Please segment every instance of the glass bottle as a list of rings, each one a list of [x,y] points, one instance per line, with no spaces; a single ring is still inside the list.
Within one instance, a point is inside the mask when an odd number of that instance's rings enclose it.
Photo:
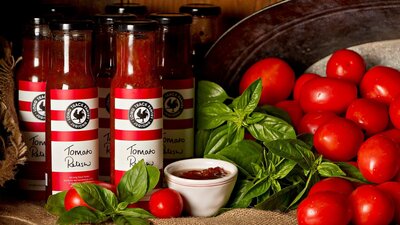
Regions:
[[[191,36],[193,48],[193,66],[195,75],[197,78],[201,78],[201,69],[204,57],[209,49],[219,37],[221,32],[221,7],[213,4],[203,3],[191,3],[183,5],[179,8],[179,12],[191,14],[193,17],[193,21],[191,27]]]
[[[115,51],[114,24],[116,20],[133,20],[137,18],[134,14],[95,14],[96,27],[93,34],[94,42],[94,68],[99,97],[99,179],[103,181],[110,181],[110,109],[109,105],[111,80],[115,72]]]
[[[34,200],[45,200],[45,172],[46,168],[45,143],[45,99],[46,81],[50,63],[49,58],[51,34],[48,24],[43,18],[35,17],[30,19],[25,31],[22,42],[22,60],[16,72],[18,100],[18,106],[19,122],[23,139],[28,148],[26,164],[19,169],[18,176],[18,185],[24,194],[26,198]]]
[[[149,18],[159,21],[161,28],[159,41],[158,70],[162,81],[163,89],[163,125],[164,129],[163,133],[164,153],[164,166],[179,159],[192,158],[194,153],[194,78],[191,61],[191,46],[190,25],[193,17],[189,14],[179,13],[152,13]]]
[[[115,36],[116,40],[116,72],[112,80],[110,94],[110,109],[111,165],[111,182],[117,185],[125,172],[138,162],[143,159],[146,164],[154,166],[162,170],[163,166],[163,154],[162,131],[163,127],[162,114],[162,88],[160,78],[156,72],[156,41],[158,25],[157,21],[147,20],[139,20],[135,21],[122,21],[117,23]]]
[[[68,20],[66,21],[55,21],[49,24],[53,35],[51,43],[51,69],[47,80],[46,95],[46,160],[48,164],[47,173],[48,173],[47,194],[52,194],[66,190],[74,183],[94,180],[98,180],[98,93],[91,67],[91,46],[93,22],[85,20]]]
[[[138,18],[143,19],[147,16],[148,12],[147,6],[139,3],[116,3],[112,4],[109,4],[105,6],[105,12],[108,14],[121,14],[126,13],[135,14]]]

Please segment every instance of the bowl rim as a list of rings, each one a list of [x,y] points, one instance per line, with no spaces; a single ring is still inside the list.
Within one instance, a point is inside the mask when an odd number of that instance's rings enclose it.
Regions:
[[[223,160],[218,159],[202,158],[192,158],[186,159],[176,161],[166,166],[164,169],[165,180],[179,185],[185,186],[198,187],[203,186],[201,187],[207,186],[205,187],[219,186],[224,184],[229,183],[236,179],[238,174],[238,169],[236,165],[230,162]],[[203,164],[205,169],[211,167],[220,166],[229,173],[225,176],[220,178],[203,180],[189,179],[179,177],[172,174],[177,166],[182,165],[189,166],[184,169],[199,169],[199,163]]]

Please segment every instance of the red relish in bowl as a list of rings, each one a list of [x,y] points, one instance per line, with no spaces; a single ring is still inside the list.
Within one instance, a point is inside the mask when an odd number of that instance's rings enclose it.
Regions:
[[[209,167],[211,168],[203,169],[197,169],[199,170],[194,169],[181,171],[177,171],[172,174],[174,175],[182,178],[189,179],[201,180],[214,179],[221,178],[227,175],[228,174],[223,168],[219,167]]]

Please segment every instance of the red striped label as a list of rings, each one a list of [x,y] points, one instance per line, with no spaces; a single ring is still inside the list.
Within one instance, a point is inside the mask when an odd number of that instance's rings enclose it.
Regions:
[[[97,139],[98,137],[98,130],[96,129],[92,130],[82,131],[61,131],[63,132],[53,131],[51,133],[51,137],[52,141],[77,141],[81,141]]]
[[[158,98],[160,97],[162,93],[162,89],[160,88],[144,88],[132,89],[116,88],[115,91],[115,98],[134,99],[145,99]]]
[[[146,131],[147,130],[141,131],[130,131],[116,130],[115,133],[115,139],[121,140],[136,141],[152,140],[157,139],[161,139],[162,137],[162,129],[158,129],[154,130],[150,130]]]
[[[117,119],[128,120],[129,118],[129,110],[120,109],[116,109],[115,112],[115,118]],[[162,108],[156,108],[158,109],[154,109],[154,119],[158,119],[162,118]]]
[[[26,91],[41,92],[45,91],[46,87],[46,82],[38,82],[24,81],[20,80],[18,83],[18,86],[19,90]]]
[[[98,174],[98,170],[89,170],[91,171],[73,172],[52,172],[52,185],[53,191],[62,191],[67,190],[75,183],[90,181],[97,180]]]
[[[83,96],[88,99],[89,98],[98,98],[98,93],[97,88],[86,88],[84,89],[76,89],[66,90],[54,89],[50,90],[51,99],[54,100],[60,99],[61,100],[69,100],[82,99]]]
[[[45,123],[41,122],[28,122],[20,121],[21,130],[33,132],[45,132]]]
[[[52,110],[51,112],[51,116],[52,120],[57,120],[61,121],[65,120],[66,116],[66,111],[60,110]],[[90,109],[90,118],[97,118],[98,116],[98,109],[96,108],[94,109]]]

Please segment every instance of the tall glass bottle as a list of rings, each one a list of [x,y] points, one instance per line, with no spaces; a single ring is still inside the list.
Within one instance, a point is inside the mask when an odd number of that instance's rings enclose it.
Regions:
[[[47,194],[52,194],[66,190],[74,183],[94,180],[98,179],[98,93],[94,78],[91,69],[91,53],[92,21],[87,21],[75,20],[73,21],[55,21],[50,24],[53,36],[51,44],[51,66],[50,73],[47,80],[46,95],[46,158],[48,165],[47,171],[48,179]]]
[[[36,200],[45,200],[45,171],[46,167],[45,146],[45,99],[46,81],[50,64],[49,59],[49,47],[51,39],[51,35],[49,27],[46,21],[38,16],[30,19],[25,31],[22,42],[22,60],[16,72],[16,80],[18,96],[18,106],[19,122],[23,139],[28,148],[26,165],[22,166],[18,174],[18,185],[24,194],[26,198]]]
[[[133,14],[95,14],[96,27],[94,31],[94,58],[93,62],[94,66],[93,70],[96,78],[96,83],[98,88],[99,100],[99,179],[105,181],[110,181],[110,109],[109,105],[111,80],[115,72],[115,51],[114,24],[116,20],[133,20],[137,17]]]
[[[158,25],[157,21],[147,20],[139,20],[135,21],[125,21],[117,23],[115,36],[116,40],[116,72],[112,80],[110,95],[110,115],[111,125],[110,129],[111,145],[111,183],[118,184],[123,174],[139,161],[143,159],[148,165],[152,165],[162,170],[163,166],[163,154],[162,131],[163,127],[162,114],[162,88],[160,78],[156,72],[156,41]]]
[[[164,165],[177,160],[193,157],[194,153],[194,79],[191,62],[191,46],[190,25],[192,21],[192,16],[188,14],[178,13],[152,13],[149,18],[159,21],[161,28],[159,42],[160,44],[157,64],[163,87],[163,104],[164,130],[163,134],[164,152]]]

